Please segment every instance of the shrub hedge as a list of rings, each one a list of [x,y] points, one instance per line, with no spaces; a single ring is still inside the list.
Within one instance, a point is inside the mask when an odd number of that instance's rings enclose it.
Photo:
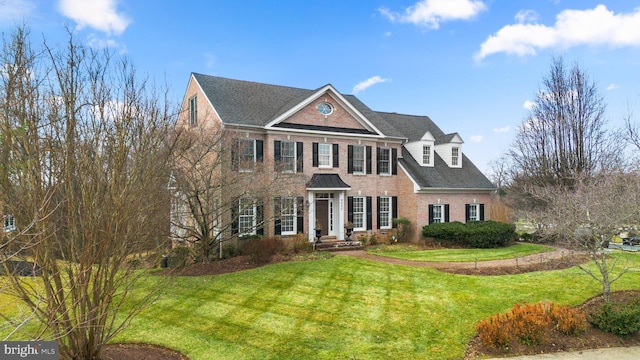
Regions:
[[[493,221],[475,221],[464,224],[460,222],[434,223],[423,227],[422,234],[425,237],[430,237],[434,238],[438,241],[447,241],[459,245],[477,248],[494,248],[506,246],[509,242],[514,240],[516,236],[515,225],[502,223]]]

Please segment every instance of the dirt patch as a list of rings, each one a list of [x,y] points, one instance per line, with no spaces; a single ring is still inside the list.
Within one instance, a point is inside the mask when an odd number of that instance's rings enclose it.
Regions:
[[[589,257],[586,255],[573,254],[556,259],[550,259],[546,261],[542,262],[525,263],[521,265],[500,266],[492,267],[462,268],[457,267],[447,268],[439,268],[440,271],[459,274],[489,276],[518,274],[537,271],[545,271],[566,269],[590,261]]]
[[[148,344],[108,344],[103,347],[101,357],[104,360],[188,360],[188,357],[176,351],[160,346]]]
[[[527,346],[516,342],[506,349],[496,349],[491,347],[487,347],[482,344],[477,336],[470,341],[464,359],[475,359],[481,357],[507,357],[551,353],[569,351],[576,351],[601,348],[621,347],[640,346],[640,333],[637,333],[627,338],[623,338],[610,333],[607,333],[595,328],[588,324],[586,333],[575,336],[565,335],[556,331],[549,331],[545,340],[541,344],[533,346]],[[640,298],[640,290],[622,291],[612,293],[612,301],[626,303],[630,302],[636,298]],[[603,304],[604,301],[601,295],[585,301],[580,307],[585,313],[589,313],[593,309]]]

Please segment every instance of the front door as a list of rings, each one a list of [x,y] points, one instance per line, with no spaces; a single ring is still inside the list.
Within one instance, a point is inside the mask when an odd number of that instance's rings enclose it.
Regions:
[[[322,230],[321,234],[324,236],[328,235],[329,225],[329,215],[328,217],[329,210],[328,199],[321,199],[315,201],[315,205],[316,213],[315,211],[316,221],[316,226],[321,226]]]

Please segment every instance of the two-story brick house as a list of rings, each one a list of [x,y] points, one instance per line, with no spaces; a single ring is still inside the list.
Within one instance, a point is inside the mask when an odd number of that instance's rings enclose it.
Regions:
[[[193,73],[190,77],[178,126],[222,127],[225,133],[235,138],[235,156],[240,158],[235,164],[245,164],[252,161],[267,161],[279,164],[278,170],[301,176],[304,181],[289,191],[294,196],[269,200],[282,203],[264,207],[267,218],[278,219],[264,222],[260,234],[283,236],[304,233],[312,240],[315,228],[322,228],[322,234],[344,239],[344,227],[347,222],[353,223],[355,231],[382,231],[393,228],[392,218],[407,217],[417,230],[431,222],[482,220],[488,217],[493,184],[462,154],[462,138],[457,134],[445,134],[427,117],[373,111],[354,96],[340,93],[331,84],[312,90],[236,80]],[[257,211],[243,211],[235,228],[239,235],[251,230],[249,224],[256,224]],[[273,214],[279,209],[288,209],[280,214]],[[231,171],[242,171],[235,165]]]

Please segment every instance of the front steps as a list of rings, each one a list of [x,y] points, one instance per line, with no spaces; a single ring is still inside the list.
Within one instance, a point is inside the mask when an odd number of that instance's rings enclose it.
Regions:
[[[322,237],[320,243],[316,243],[315,246],[316,250],[321,251],[335,252],[340,251],[358,250],[363,248],[361,242],[353,240],[351,241],[338,240],[333,237]]]

